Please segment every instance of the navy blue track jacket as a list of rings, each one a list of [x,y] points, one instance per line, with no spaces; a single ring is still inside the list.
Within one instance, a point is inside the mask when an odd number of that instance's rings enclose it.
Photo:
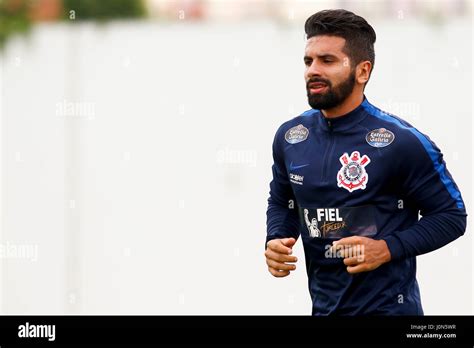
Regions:
[[[369,314],[392,315],[423,315],[418,285],[416,279],[416,256],[439,248],[463,235],[466,227],[466,210],[459,190],[447,169],[441,152],[430,139],[402,119],[382,111],[369,103],[364,96],[364,101],[354,110],[347,114],[333,119],[326,119],[320,110],[311,109],[283,124],[277,131],[273,145],[273,179],[270,184],[267,214],[267,241],[277,238],[302,237],[310,292],[313,304],[312,315],[350,315]],[[351,275],[347,271],[342,259],[328,249],[334,240],[354,235],[386,240],[392,260],[371,271]]]

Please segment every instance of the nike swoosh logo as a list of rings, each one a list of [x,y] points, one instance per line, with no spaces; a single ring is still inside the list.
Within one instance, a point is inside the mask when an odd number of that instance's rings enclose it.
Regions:
[[[303,168],[310,165],[311,164],[306,164],[294,166],[292,162],[290,164],[290,170],[294,170],[298,169]]]

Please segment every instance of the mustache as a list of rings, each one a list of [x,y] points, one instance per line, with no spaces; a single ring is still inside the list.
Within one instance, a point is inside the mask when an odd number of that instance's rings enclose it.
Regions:
[[[328,87],[332,87],[331,82],[328,80],[320,78],[311,78],[313,79],[309,79],[306,84],[306,87],[309,91],[309,84],[318,82],[326,84]]]

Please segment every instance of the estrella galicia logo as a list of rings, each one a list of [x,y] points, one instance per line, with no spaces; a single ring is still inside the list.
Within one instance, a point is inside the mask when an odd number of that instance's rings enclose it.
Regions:
[[[357,151],[353,151],[349,158],[348,153],[344,153],[339,159],[342,165],[342,166],[337,175],[337,183],[338,187],[342,187],[350,192],[352,192],[358,189],[365,189],[368,181],[368,175],[365,168],[370,162],[370,158],[366,155],[360,156],[360,153]]]
[[[395,137],[394,133],[384,128],[378,128],[380,129],[375,129],[369,132],[366,136],[366,140],[369,145],[373,147],[380,148],[385,147],[389,145],[394,141]]]
[[[289,129],[285,134],[285,139],[288,143],[292,144],[296,144],[303,141],[307,139],[309,132],[309,130],[301,124],[298,125]]]

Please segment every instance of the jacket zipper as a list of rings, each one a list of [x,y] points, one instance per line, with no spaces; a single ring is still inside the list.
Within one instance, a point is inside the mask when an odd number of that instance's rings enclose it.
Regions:
[[[327,174],[327,168],[329,164],[329,161],[332,156],[332,154],[334,150],[334,135],[332,129],[332,125],[331,120],[327,120],[327,123],[329,131],[329,142],[324,155],[323,160],[323,164],[321,177],[321,181],[326,182],[328,181]]]

